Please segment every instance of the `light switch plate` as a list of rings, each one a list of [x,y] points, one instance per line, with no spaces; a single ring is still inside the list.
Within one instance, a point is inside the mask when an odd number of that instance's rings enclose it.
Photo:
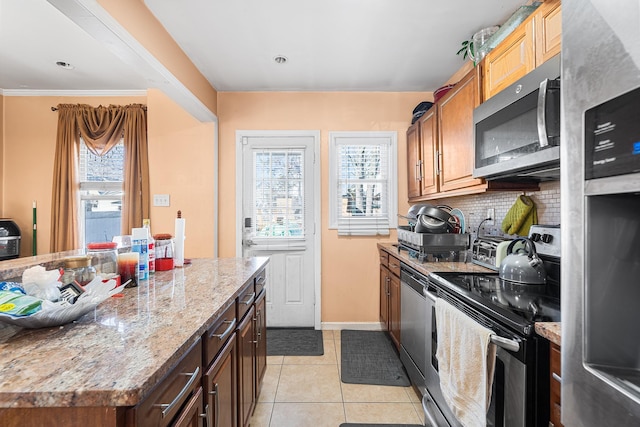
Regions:
[[[153,199],[153,206],[168,207],[170,206],[170,195],[168,194],[154,194]]]

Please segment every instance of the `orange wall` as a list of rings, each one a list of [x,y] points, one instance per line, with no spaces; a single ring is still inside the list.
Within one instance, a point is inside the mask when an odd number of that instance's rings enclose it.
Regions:
[[[0,93],[0,213],[3,209],[3,198],[4,194],[3,191],[4,183],[3,185],[4,155],[4,96]]]
[[[211,111],[216,115],[217,107],[217,92],[195,66],[144,4],[143,0],[98,0],[99,4],[113,17],[140,43],[157,59]]]
[[[173,232],[175,211],[182,208],[187,220],[187,239],[185,243],[185,257],[204,257],[213,255],[213,123],[203,124],[196,121],[160,92],[151,90],[147,97],[20,97],[5,96],[4,119],[5,140],[4,155],[5,162],[3,180],[4,194],[2,214],[15,220],[22,232],[21,256],[32,255],[32,201],[38,201],[38,254],[48,253],[50,245],[50,229],[53,164],[56,140],[57,115],[49,108],[60,103],[84,103],[92,105],[143,103],[148,104],[148,123],[151,193],[171,194],[171,207],[151,207],[152,232]]]
[[[215,123],[200,123],[159,90],[148,90],[148,131],[150,148],[149,153],[151,194],[170,194],[170,207],[151,207],[151,224],[153,233],[174,233],[175,218],[177,210],[181,210],[186,223],[185,257],[212,257],[214,253],[214,203],[216,198],[214,187],[215,177],[214,172],[215,151],[214,147]]]
[[[235,93],[220,92],[218,96],[218,109],[220,124],[220,177],[219,200],[220,205],[219,242],[221,256],[234,256],[236,244],[235,237],[236,224],[235,199],[235,130],[321,130],[321,198],[322,264],[321,268],[322,284],[322,322],[377,322],[379,301],[379,261],[376,242],[396,240],[395,231],[388,237],[338,237],[337,230],[328,230],[328,131],[398,131],[398,193],[399,214],[407,211],[406,160],[406,143],[405,132],[410,123],[413,108],[421,101],[432,99],[432,93],[289,93],[285,92]]]

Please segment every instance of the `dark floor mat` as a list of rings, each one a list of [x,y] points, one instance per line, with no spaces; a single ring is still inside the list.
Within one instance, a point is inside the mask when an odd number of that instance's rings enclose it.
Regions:
[[[371,331],[341,330],[341,381],[347,383],[397,386],[409,386],[410,382],[393,343],[384,331]]]
[[[267,328],[267,355],[272,356],[282,355],[287,356],[318,356],[324,354],[323,344],[322,331],[308,328]]]

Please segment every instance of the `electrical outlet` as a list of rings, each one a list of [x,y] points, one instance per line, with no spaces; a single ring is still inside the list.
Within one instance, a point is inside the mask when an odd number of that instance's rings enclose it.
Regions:
[[[495,223],[495,208],[488,208],[486,218],[491,218],[491,219],[486,221],[486,224],[489,225],[494,225]]]
[[[153,197],[153,206],[169,207],[170,205],[170,195],[168,194],[154,194]]]

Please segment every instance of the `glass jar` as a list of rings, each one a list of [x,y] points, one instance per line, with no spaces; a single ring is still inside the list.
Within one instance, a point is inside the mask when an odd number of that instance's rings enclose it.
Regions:
[[[166,271],[174,269],[174,255],[173,240],[171,234],[157,234],[152,237],[155,239],[155,267],[156,271]]]
[[[71,257],[63,259],[64,267],[64,273],[60,281],[65,285],[72,283],[76,283],[82,286],[86,285],[94,279],[96,275],[96,270],[91,264],[91,258],[87,256],[80,256],[76,257]]]
[[[106,278],[110,278],[114,276],[118,273],[117,258],[117,243],[113,242],[99,242],[97,243],[91,243],[87,244],[87,254],[91,260],[91,264],[95,269],[96,273]]]

